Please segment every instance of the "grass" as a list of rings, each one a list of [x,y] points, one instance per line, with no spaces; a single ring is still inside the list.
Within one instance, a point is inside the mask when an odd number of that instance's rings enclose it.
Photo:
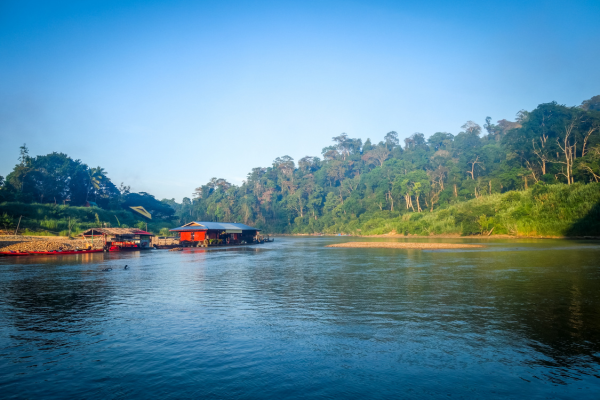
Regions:
[[[106,210],[96,207],[77,207],[49,204],[30,204],[15,202],[0,203],[0,228],[9,231],[14,231],[18,223],[20,234],[36,236],[68,236],[70,230],[71,236],[75,236],[88,229],[95,227],[137,227],[145,230],[146,222],[137,218],[131,212],[124,210]],[[157,234],[161,229],[174,227],[174,223],[169,221],[153,221],[148,223],[148,230]],[[22,216],[19,224],[19,216]]]
[[[415,213],[411,212],[393,212],[387,211],[355,217],[342,217],[326,220],[320,231],[327,233],[349,233],[365,235],[377,235],[390,233],[422,235],[447,234],[474,235],[503,234],[523,236],[600,236],[600,183],[580,184],[576,183],[571,185],[560,184],[552,185],[538,185],[523,191],[511,191],[506,193],[483,196],[469,201],[458,203],[430,212]]]

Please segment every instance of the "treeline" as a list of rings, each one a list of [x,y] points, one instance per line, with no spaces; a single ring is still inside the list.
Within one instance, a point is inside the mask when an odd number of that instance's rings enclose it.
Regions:
[[[501,120],[494,124],[489,116],[483,127],[471,121],[465,122],[460,133],[437,132],[427,138],[421,133],[412,134],[401,147],[397,132],[389,132],[379,143],[350,137],[345,133],[333,138],[333,145],[323,148],[321,157],[306,156],[296,162],[289,156],[278,157],[270,167],[253,169],[241,186],[232,185],[224,179],[215,178],[196,189],[193,200],[187,198],[180,204],[169,201],[182,223],[193,220],[234,221],[255,225],[269,232],[291,233],[336,232],[351,233],[382,232],[387,220],[414,221],[438,210],[450,210],[469,200],[500,199],[499,195],[511,191],[521,191],[551,185],[564,185],[568,192],[575,183],[583,184],[600,181],[600,96],[596,96],[576,107],[561,106],[555,102],[542,104],[532,111],[520,110],[515,121]],[[418,233],[438,233],[460,231],[464,233],[489,232],[494,222],[480,224],[474,219],[494,217],[490,210],[463,220],[459,217],[447,221],[444,229],[438,223],[432,231],[420,229]],[[560,228],[545,230],[545,234],[566,234],[562,223]],[[495,229],[494,233],[519,231],[507,226]],[[575,211],[572,217],[585,214],[585,207]],[[595,197],[589,195],[585,201],[594,201]],[[553,193],[563,190],[546,188]],[[592,185],[590,189],[597,190],[598,185]]]
[[[54,152],[48,155],[30,156],[27,146],[23,144],[20,148],[18,163],[6,178],[0,176],[0,229],[10,232],[18,225],[28,233],[35,234],[56,234],[75,233],[93,226],[134,227],[152,229],[156,231],[172,224],[171,220],[175,218],[175,210],[169,205],[144,192],[132,193],[129,186],[122,184],[118,187],[112,182],[103,167],[90,167],[79,160],[75,160],[63,153]],[[131,211],[130,206],[142,206],[153,215],[151,220],[139,214]]]

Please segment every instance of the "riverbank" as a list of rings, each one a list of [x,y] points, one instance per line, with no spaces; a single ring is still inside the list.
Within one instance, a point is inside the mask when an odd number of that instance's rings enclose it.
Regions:
[[[463,237],[480,236],[504,237],[551,238],[566,238],[600,237],[600,182],[585,184],[577,183],[570,185],[557,184],[551,185],[536,185],[526,190],[482,195],[474,199],[463,201],[454,200],[444,204],[418,212],[403,208],[375,210],[359,210],[360,212],[338,212],[334,215],[325,214],[314,220],[305,216],[303,221],[296,219],[294,225],[282,226],[278,229],[263,229],[290,233],[306,233],[320,232],[330,234],[346,233],[356,235],[385,235],[393,232],[407,236],[415,235],[420,236],[454,235]]]
[[[62,251],[81,249],[91,246],[91,241],[78,238],[77,239],[66,237],[50,237],[28,236],[6,236],[4,237],[0,237],[0,252],[14,251],[19,252],[44,251]],[[102,249],[103,245],[102,240],[95,240],[94,242],[93,249]]]

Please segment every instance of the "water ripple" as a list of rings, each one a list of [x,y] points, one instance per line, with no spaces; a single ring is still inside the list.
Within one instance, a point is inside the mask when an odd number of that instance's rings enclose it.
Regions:
[[[389,249],[333,249],[324,247],[340,238],[283,238],[265,246],[213,251],[153,252],[124,254],[97,254],[73,257],[0,259],[0,390],[3,398],[241,398],[416,398],[450,396],[468,398],[597,398],[600,388],[600,246],[590,242],[529,241],[525,242],[491,241],[489,251],[420,251]]]

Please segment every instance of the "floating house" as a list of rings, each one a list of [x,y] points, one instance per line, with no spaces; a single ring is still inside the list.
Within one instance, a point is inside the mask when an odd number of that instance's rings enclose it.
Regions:
[[[180,239],[180,245],[197,247],[198,246],[207,246],[210,244],[248,244],[257,242],[259,229],[255,228],[239,223],[211,222],[199,222],[195,221],[169,231],[179,233]]]
[[[151,241],[154,234],[135,228],[92,228],[82,234],[83,237],[88,241],[100,240],[103,241],[103,246],[106,251],[134,251],[151,249]]]

